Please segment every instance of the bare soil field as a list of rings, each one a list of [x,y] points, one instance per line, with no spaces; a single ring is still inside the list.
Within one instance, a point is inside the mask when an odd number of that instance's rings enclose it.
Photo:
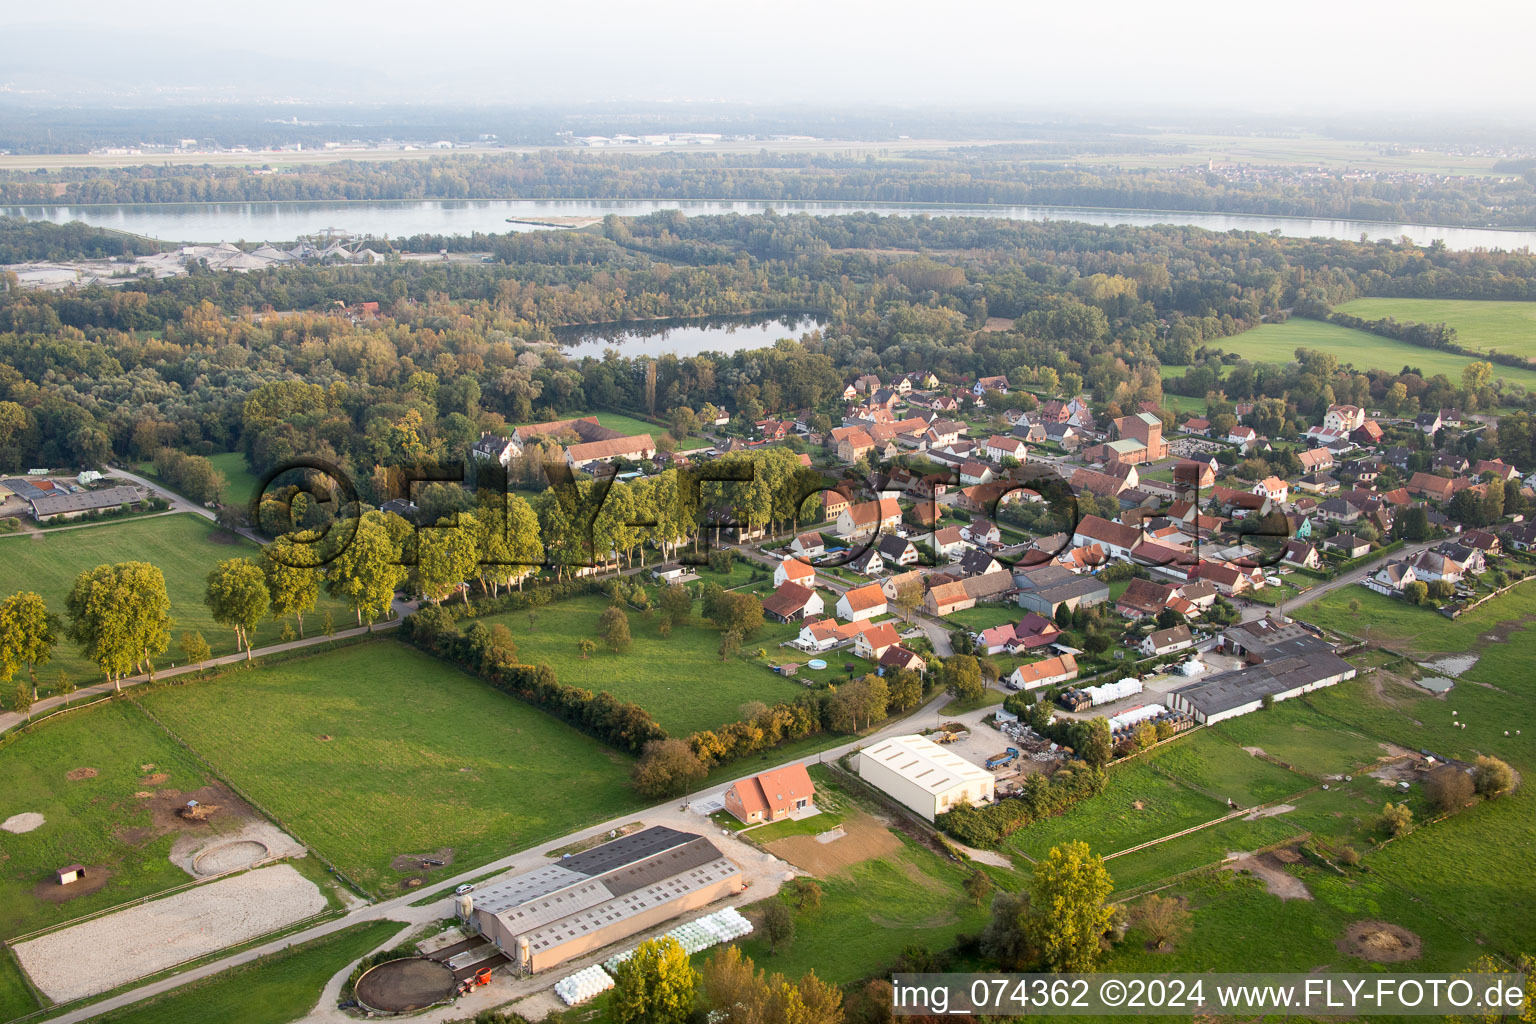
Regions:
[[[18,960],[36,986],[54,1002],[65,1002],[106,991],[184,962],[268,933],[326,910],[327,900],[318,887],[286,863],[221,880],[45,935],[13,947]]]
[[[1223,870],[1239,873],[1246,872],[1260,879],[1268,892],[1279,897],[1283,901],[1291,899],[1313,900],[1313,896],[1302,880],[1284,870],[1284,864],[1296,862],[1299,858],[1292,850],[1278,850],[1273,852],[1256,855],[1249,853],[1233,854],[1222,866]]]
[[[791,836],[768,843],[765,848],[775,855],[814,875],[825,877],[865,861],[890,855],[900,850],[902,843],[878,819],[862,812],[853,812],[837,828],[821,834]]]

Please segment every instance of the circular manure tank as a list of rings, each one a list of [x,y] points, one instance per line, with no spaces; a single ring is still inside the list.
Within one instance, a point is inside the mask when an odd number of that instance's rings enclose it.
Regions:
[[[372,967],[361,976],[355,986],[354,995],[358,1002],[371,1011],[391,1014],[417,1011],[447,1000],[454,991],[454,973],[447,965],[422,957],[414,957],[389,961]]]

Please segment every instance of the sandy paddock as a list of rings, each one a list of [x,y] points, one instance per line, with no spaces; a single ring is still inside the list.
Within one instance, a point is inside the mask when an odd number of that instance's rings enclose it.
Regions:
[[[43,936],[14,947],[18,960],[39,989],[57,1003],[103,992],[194,958],[252,939],[323,911],[328,902],[317,886],[285,863],[211,883]]]

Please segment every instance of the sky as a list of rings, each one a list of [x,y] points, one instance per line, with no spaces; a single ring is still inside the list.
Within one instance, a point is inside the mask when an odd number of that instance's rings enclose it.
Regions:
[[[0,13],[0,88],[119,92],[175,86],[292,97],[511,103],[659,101],[987,106],[1140,113],[1161,107],[1269,113],[1365,111],[1495,113],[1530,111],[1529,40],[1536,37],[1536,5],[1526,0],[1468,0],[1452,5],[1414,0],[1295,0],[1282,4],[1248,4],[1226,0],[1099,0],[1089,3],[983,0],[789,0],[756,5],[682,0],[502,0],[270,0],[249,4],[156,0],[147,6],[112,0],[52,0],[47,4],[6,3]]]

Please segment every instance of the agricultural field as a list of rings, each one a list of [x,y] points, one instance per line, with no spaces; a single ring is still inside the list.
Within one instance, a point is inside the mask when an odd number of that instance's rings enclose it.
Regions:
[[[163,666],[182,660],[175,641],[183,630],[201,631],[215,656],[236,653],[233,631],[214,622],[203,600],[207,573],[220,559],[257,556],[257,545],[219,529],[197,515],[186,513],[80,528],[0,538],[0,576],[36,590],[55,614],[64,616],[66,598],[78,574],[101,564],[133,560],[149,562],[159,568],[165,577],[174,623],[170,648],[158,661]],[[39,686],[46,694],[61,669],[79,684],[103,681],[100,670],[80,656],[77,646],[63,639],[55,649],[53,660],[39,671]],[[324,612],[330,609],[339,628],[353,623],[352,612],[322,593],[318,608],[306,617],[306,632],[318,631]],[[268,619],[252,632],[252,642],[256,647],[278,642],[283,624]]]
[[[1278,703],[1262,714],[1252,714],[1230,719],[1213,727],[1216,734],[1241,747],[1253,747],[1292,767],[1296,771],[1316,778],[1354,772],[1380,759],[1387,751],[1384,744],[1323,717],[1301,701],[1291,700]]]
[[[141,698],[146,707],[219,771],[272,813],[291,833],[338,865],[350,879],[374,894],[398,892],[410,878],[424,877],[419,860],[424,855],[449,862],[435,871],[457,873],[615,815],[634,804],[626,782],[630,760],[550,717],[439,661],[393,640],[382,639],[267,667],[231,669],[215,680],[165,688]]]
[[[1352,365],[1358,370],[1377,369],[1396,373],[1406,366],[1418,368],[1426,377],[1444,373],[1453,383],[1459,384],[1463,368],[1475,358],[1412,345],[1371,333],[1304,318],[1293,318],[1282,324],[1264,324],[1237,335],[1216,340],[1213,345],[1250,361],[1282,364],[1293,362],[1295,349],[1302,347],[1322,350],[1337,355],[1341,364]],[[1496,372],[1499,378],[1536,389],[1536,371],[1500,366]]]
[[[0,775],[7,783],[0,791],[0,823],[27,815],[40,815],[44,821],[29,832],[0,832],[0,936],[6,939],[192,881],[189,874],[171,862],[170,853],[178,831],[166,812],[166,802],[204,787],[209,781],[190,756],[129,703],[113,703],[72,712],[42,723],[0,748]],[[72,889],[56,885],[53,869],[76,863],[86,866],[87,876]]]
[[[675,627],[668,638],[658,632],[659,616],[628,609],[632,642],[626,653],[614,654],[599,640],[598,619],[611,602],[593,594],[540,608],[532,626],[523,611],[475,620],[486,624],[505,623],[518,643],[520,661],[549,664],[562,683],[609,692],[621,700],[633,701],[651,712],[670,734],[683,735],[738,720],[741,705],[753,700],[771,704],[805,693],[805,686],[774,674],[753,656],[760,647],[778,658],[778,643],[795,635],[799,627],[765,622],[743,646],[743,655],[722,662],[719,653],[720,631],[699,618],[697,605],[690,623]],[[599,648],[588,658],[583,658],[578,644],[583,640],[595,640]]]
[[[1340,305],[1337,311],[1367,319],[1393,318],[1401,322],[1444,323],[1456,329],[1458,343],[1467,348],[1485,352],[1494,351],[1528,357],[1536,357],[1536,302],[1422,299],[1404,298],[1364,298]]]
[[[1229,799],[1242,808],[1282,799],[1307,788],[1312,781],[1255,756],[1209,730],[1200,730],[1184,739],[1154,751],[1149,760],[1156,772],[1169,776],[1189,787],[1202,790],[1220,799]]]
[[[214,1020],[225,1024],[287,1024],[306,1015],[315,1006],[326,983],[348,965],[390,941],[404,927],[399,923],[383,920],[360,924],[244,965],[145,1002],[99,1018],[104,1024],[200,1024]]]
[[[1229,811],[1222,801],[1191,789],[1156,771],[1146,756],[1111,769],[1105,791],[1058,816],[1042,819],[1018,831],[1008,844],[1032,859],[1040,859],[1056,844],[1079,839],[1087,842],[1096,854],[1113,853],[1220,817]]]

